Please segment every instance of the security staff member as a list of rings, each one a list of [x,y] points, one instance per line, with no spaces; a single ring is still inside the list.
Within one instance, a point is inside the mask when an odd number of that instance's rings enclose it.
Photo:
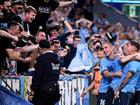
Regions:
[[[39,44],[39,50],[41,54],[36,60],[35,68],[35,72],[33,76],[32,82],[31,89],[32,90],[30,96],[29,95],[29,100],[32,100],[33,104],[36,105],[53,105],[57,102],[58,102],[60,98],[59,89],[58,81],[59,79],[59,68],[60,64],[58,58],[57,60],[58,56],[57,55],[53,53],[50,49],[50,43],[46,40],[41,40]]]

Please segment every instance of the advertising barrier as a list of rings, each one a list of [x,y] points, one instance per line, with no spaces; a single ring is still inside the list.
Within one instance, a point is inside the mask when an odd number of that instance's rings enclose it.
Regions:
[[[80,75],[76,74],[73,74],[75,75],[67,75],[63,76],[61,75],[59,80],[60,90],[61,97],[60,101],[55,105],[89,105],[89,94],[85,95],[85,97],[83,98],[80,97],[81,94],[84,89],[88,87],[88,77],[84,75],[78,74]],[[32,77],[30,76],[6,76],[5,78],[4,76],[4,81],[6,81],[6,82],[16,94],[20,95],[23,98],[28,99],[28,95],[30,91],[30,87],[32,79]],[[3,86],[8,88],[3,81],[0,81],[0,84]]]

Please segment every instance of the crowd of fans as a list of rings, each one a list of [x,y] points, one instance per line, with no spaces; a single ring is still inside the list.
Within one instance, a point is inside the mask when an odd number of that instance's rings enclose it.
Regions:
[[[1,0],[0,3],[0,75],[33,75],[34,71],[35,71],[34,66],[36,58],[38,57],[40,53],[38,49],[41,40],[45,40],[49,41],[50,45],[50,49],[56,54],[57,54],[60,61],[61,62],[60,73],[64,75],[67,74],[84,74],[90,76],[93,81],[89,87],[81,95],[81,97],[85,97],[83,96],[92,89],[94,89],[94,94],[99,96],[98,97],[97,105],[119,105],[121,102],[121,105],[135,105],[136,101],[140,105],[140,75],[140,51],[140,23],[137,27],[131,26],[124,27],[119,21],[116,23],[110,23],[106,18],[105,14],[101,13],[97,18],[93,17],[92,6],[93,8],[92,0],[84,0],[80,2],[80,0],[65,1],[49,0]],[[121,91],[120,98],[118,98],[118,92]],[[133,100],[134,94],[137,101]],[[126,100],[130,100],[129,102]]]

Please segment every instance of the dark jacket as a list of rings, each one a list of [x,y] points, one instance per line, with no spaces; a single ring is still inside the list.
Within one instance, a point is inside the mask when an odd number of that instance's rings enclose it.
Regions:
[[[35,66],[35,72],[33,76],[31,88],[34,91],[36,91],[42,87],[44,87],[49,84],[52,83],[57,83],[59,79],[59,72],[60,74],[59,70],[60,62],[59,64],[58,56],[55,54],[51,52],[47,52],[47,53],[41,55],[37,58]]]

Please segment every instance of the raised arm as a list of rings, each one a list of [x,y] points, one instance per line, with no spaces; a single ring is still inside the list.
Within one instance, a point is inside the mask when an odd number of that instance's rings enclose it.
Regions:
[[[16,36],[14,36],[7,32],[3,30],[0,30],[0,36],[6,37],[11,39],[15,41],[18,41],[18,37]]]
[[[79,27],[79,23],[81,22],[85,22],[87,25],[88,30],[90,27],[91,29],[92,23],[92,21],[90,21],[84,18],[82,18],[78,20],[75,22],[76,27]]]
[[[17,51],[22,52],[30,52],[38,48],[40,46],[38,44],[36,45],[25,46],[20,48],[16,48]]]
[[[77,0],[73,0],[69,1],[61,1],[59,2],[59,6],[67,6],[73,3],[77,3]]]
[[[72,33],[73,32],[74,32],[73,28],[72,27],[69,23],[64,17],[60,17],[59,20],[63,21],[65,25],[68,29],[68,31]]]
[[[133,54],[125,56],[120,57],[119,60],[121,63],[125,63],[132,60],[136,59],[136,57],[138,54],[139,53],[134,53],[136,54]]]
[[[83,21],[85,21],[87,24],[87,28],[91,28],[92,24],[93,24],[92,21],[88,20],[84,18]]]

